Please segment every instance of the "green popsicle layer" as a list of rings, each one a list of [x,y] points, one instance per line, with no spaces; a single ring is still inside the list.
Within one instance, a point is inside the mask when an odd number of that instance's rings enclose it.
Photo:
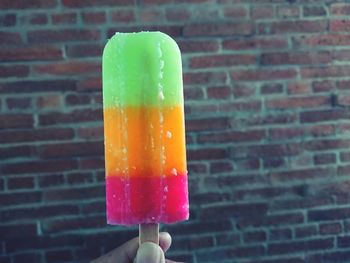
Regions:
[[[183,104],[182,71],[181,54],[176,42],[166,34],[159,32],[140,32],[138,33],[117,33],[109,40],[104,49],[103,54],[103,93],[104,107],[137,106],[169,106]]]

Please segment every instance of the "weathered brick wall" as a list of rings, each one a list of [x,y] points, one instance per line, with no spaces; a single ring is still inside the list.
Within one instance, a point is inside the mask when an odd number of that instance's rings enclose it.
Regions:
[[[112,227],[105,225],[103,138],[101,102],[101,48],[114,31],[160,30],[168,33],[178,41],[183,55],[191,212],[190,222],[161,227],[173,234],[174,240],[169,257],[190,262],[319,263],[350,262],[350,109],[350,5],[348,1],[306,0],[180,0],[0,0],[0,7],[0,225],[0,263],[37,262],[85,262],[117,246],[137,234],[136,228]]]

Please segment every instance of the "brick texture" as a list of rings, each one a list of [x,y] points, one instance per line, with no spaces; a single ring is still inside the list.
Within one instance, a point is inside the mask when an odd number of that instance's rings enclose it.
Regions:
[[[0,0],[0,263],[30,262],[42,263],[57,262],[88,262],[138,234],[136,228],[108,227],[105,221],[103,130],[101,83],[101,57],[104,44],[117,31],[159,30],[168,33],[177,41],[182,52],[183,66],[191,217],[188,222],[160,226],[173,235],[173,245],[167,254],[168,258],[181,262],[264,263],[321,263],[350,262],[350,37],[350,1],[308,0],[137,0]]]

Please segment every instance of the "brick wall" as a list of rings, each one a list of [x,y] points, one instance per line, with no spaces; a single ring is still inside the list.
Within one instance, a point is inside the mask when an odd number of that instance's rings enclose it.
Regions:
[[[348,1],[310,0],[200,0],[184,1],[162,0],[48,0],[0,0],[0,11],[0,257],[0,263],[37,262],[85,262],[119,245],[137,234],[136,228],[105,226],[103,132],[101,104],[101,48],[114,31],[161,30],[178,40],[183,55],[191,213],[190,222],[161,227],[173,234],[174,242],[168,257],[189,262],[283,263],[350,262],[350,47],[350,5]]]

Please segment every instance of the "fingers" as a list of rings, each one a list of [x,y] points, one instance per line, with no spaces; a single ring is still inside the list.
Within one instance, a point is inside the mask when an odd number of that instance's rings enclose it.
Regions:
[[[165,232],[161,232],[159,235],[159,245],[165,253],[170,247],[172,242],[172,239],[169,233]]]
[[[137,237],[130,240],[121,246],[111,251],[105,255],[101,257],[90,262],[91,263],[115,263],[117,259],[119,263],[120,262],[133,262],[133,261],[140,250],[141,255],[139,259],[142,259],[144,255],[149,256],[147,253],[150,253],[150,255],[156,256],[155,260],[159,261],[151,261],[148,263],[155,263],[164,262],[173,263],[173,261],[165,261],[164,257],[164,253],[170,248],[172,240],[170,234],[166,232],[161,232],[159,235],[159,246],[155,244],[151,243],[152,247],[148,244],[144,249],[141,245],[139,249],[139,238]]]
[[[135,261],[137,263],[165,263],[165,258],[164,253],[160,247],[160,246],[150,242],[146,242],[141,244],[137,252],[137,253]]]

